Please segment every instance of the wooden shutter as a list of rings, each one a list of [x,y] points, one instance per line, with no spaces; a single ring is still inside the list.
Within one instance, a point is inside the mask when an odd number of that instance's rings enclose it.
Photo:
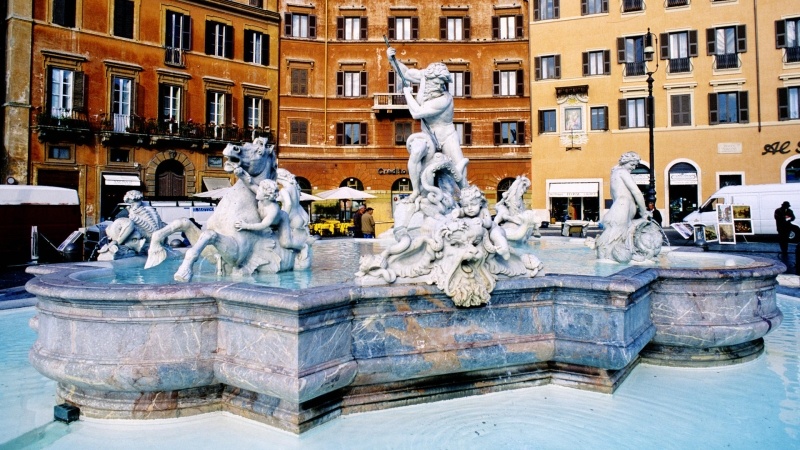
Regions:
[[[206,21],[205,38],[205,54],[210,55],[214,54],[214,46],[215,42],[214,35],[215,28],[216,23],[211,21]]]
[[[498,40],[500,35],[499,34],[499,17],[497,16],[492,16],[491,19],[492,35],[492,39],[494,40]]]
[[[499,96],[501,91],[500,88],[500,71],[493,71],[493,95],[498,96]]]
[[[471,74],[468,70],[463,73],[463,92],[465,97],[471,97]]]
[[[554,66],[555,64],[554,72],[554,76],[557,80],[561,78],[561,69],[560,65],[561,63],[561,59],[560,55],[555,55],[554,58]]]
[[[738,93],[739,123],[749,123],[749,112],[748,91],[742,91]]]
[[[396,32],[395,28],[396,24],[396,18],[394,17],[388,17],[387,20],[388,20],[387,25],[388,23],[388,38],[393,40],[396,39]]]
[[[494,145],[500,145],[502,142],[501,129],[502,125],[500,122],[496,122],[494,123],[493,124],[493,131]]]
[[[608,12],[608,0],[602,0],[601,5],[602,13],[604,13]]]
[[[344,26],[345,18],[343,17],[336,17],[336,38],[339,40],[344,40],[345,38],[345,24]]]
[[[412,40],[417,40],[419,37],[419,18],[417,17],[412,17],[411,20],[411,36]]]
[[[469,40],[471,36],[470,30],[471,24],[471,20],[469,16],[465,16],[463,20],[463,37],[465,40]]]
[[[540,7],[540,1],[538,0],[534,0],[534,20],[537,21],[541,20]]]
[[[272,103],[270,99],[263,99],[262,102],[264,106],[262,108],[262,118],[261,123],[263,128],[271,128],[271,121],[272,113],[271,115],[272,107]]]
[[[285,13],[284,16],[284,30],[285,36],[290,37],[291,37],[293,32],[292,27],[292,13]]]
[[[262,49],[261,60],[261,64],[267,66],[265,65],[269,65],[270,57],[270,35],[266,34],[262,34],[262,44],[261,51]]]
[[[388,91],[391,93],[395,93],[397,89],[396,80],[395,82],[396,75],[394,71],[390,71],[389,73],[388,71]]]
[[[587,52],[583,52],[582,55],[582,75],[585,76],[589,75],[590,71],[589,62],[589,53]]]
[[[588,9],[587,0],[581,0],[581,15],[587,15],[588,13]]]
[[[244,31],[244,62],[254,62],[254,57],[253,46],[255,38],[255,32],[246,28]]]
[[[778,98],[778,116],[779,120],[789,120],[789,107],[788,92],[788,88],[778,88],[777,92]]]
[[[359,91],[360,96],[365,97],[367,96],[367,73],[366,71],[362,71],[361,73],[360,71],[360,93]]]
[[[225,25],[224,28],[225,32],[224,39],[224,57],[232,59],[233,58],[234,44],[233,33],[234,35],[233,25]]]
[[[192,50],[192,45],[191,38],[192,34],[191,23],[192,25],[191,17],[187,15],[181,15],[181,17],[182,46],[184,50]]]
[[[710,28],[706,30],[707,44],[707,55],[714,55],[716,52],[716,28]]]
[[[698,34],[697,30],[690,30],[688,33],[688,49],[690,57],[698,57]]]
[[[232,95],[229,93],[224,94],[225,110],[224,115],[225,113],[225,122],[224,122],[226,126],[230,126],[232,123],[232,116],[233,108]]]
[[[745,53],[747,50],[746,27],[745,25],[738,25],[736,28],[736,43],[737,41],[736,47],[737,53]]]
[[[343,146],[344,144],[344,123],[337,123],[336,126],[336,145],[339,146]]]
[[[523,16],[521,15],[516,15],[515,20],[516,23],[515,38],[523,38],[524,36],[524,29]]]
[[[556,19],[560,18],[560,0],[553,0],[553,10],[554,14],[553,19]]]
[[[618,100],[619,118],[619,129],[628,129],[627,106],[627,100],[625,99]]]
[[[603,68],[604,74],[610,74],[610,50],[604,50],[603,53],[603,62],[604,66]]]
[[[524,70],[520,69],[516,71],[516,84],[517,96],[522,97],[524,96]]]
[[[363,40],[367,40],[368,36],[368,17],[363,15],[360,19],[360,39]]]
[[[439,17],[439,22],[440,40],[447,40],[448,36],[447,31],[447,17]]]
[[[777,49],[785,48],[787,46],[786,29],[786,20],[779,20],[775,22],[776,46]]]
[[[541,57],[535,57],[534,60],[534,79],[536,80],[540,80],[542,79],[541,66]]]
[[[621,38],[617,38],[617,45],[618,63],[621,63],[619,64],[625,63],[625,38],[619,37]]]
[[[464,133],[463,140],[464,145],[472,145],[472,127],[471,123],[464,123]]]
[[[545,119],[544,117],[545,111],[539,110],[538,113],[538,134],[543,134],[545,130]]]
[[[670,59],[669,44],[669,33],[661,33],[660,36],[660,59],[665,60]]]
[[[336,93],[337,97],[343,97],[344,95],[344,72],[340,71],[336,71]]]
[[[308,18],[308,37],[312,39],[316,39],[317,35],[317,19],[315,15],[309,15]]]
[[[85,100],[86,96],[86,77],[84,72],[74,72],[73,90],[72,91],[73,110],[85,112],[86,108]]]
[[[716,93],[710,93],[708,96],[709,118],[709,124],[714,125],[719,123],[718,108],[717,104],[718,102],[718,98]]]
[[[165,115],[164,111],[166,107],[166,101],[165,101],[168,91],[168,86],[164,84],[160,83],[158,86],[158,98],[157,105],[158,109],[157,114],[157,118],[160,125],[170,118]]]
[[[366,122],[362,122],[358,125],[360,125],[360,137],[359,144],[362,145],[366,145],[368,144],[367,135],[368,137],[367,128],[367,124]]]
[[[517,139],[516,144],[521,145],[525,144],[525,123],[524,121],[521,121],[517,122]]]

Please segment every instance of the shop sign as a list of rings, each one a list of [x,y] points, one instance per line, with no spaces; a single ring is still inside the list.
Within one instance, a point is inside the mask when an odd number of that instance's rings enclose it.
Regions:
[[[649,179],[649,174],[645,173],[641,173],[637,174],[631,174],[635,184],[640,185],[648,185],[649,183],[650,177]]]
[[[697,173],[670,173],[670,185],[697,185]]]
[[[404,175],[408,174],[407,169],[398,168],[390,169],[383,168],[379,168],[378,171],[378,175]]]
[[[718,154],[742,154],[742,143],[718,143]]]

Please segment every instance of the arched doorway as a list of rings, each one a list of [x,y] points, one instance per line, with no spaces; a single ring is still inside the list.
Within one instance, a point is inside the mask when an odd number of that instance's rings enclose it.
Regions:
[[[699,195],[698,194],[698,176],[697,169],[691,163],[681,162],[672,166],[669,170],[669,197],[670,201],[669,210],[669,219],[670,223],[679,222],[688,214],[696,210],[698,206]]]
[[[394,217],[394,212],[396,204],[406,198],[411,194],[412,190],[411,182],[409,178],[399,178],[393,182],[391,189],[391,197],[392,217]]]
[[[182,197],[186,196],[185,185],[185,176],[183,164],[173,159],[168,159],[159,164],[156,171],[156,185],[155,193],[156,197]]]
[[[649,188],[649,167],[646,166],[640,163],[631,172],[632,177],[642,193],[645,197]]]
[[[496,190],[496,202],[498,202],[502,199],[502,195],[509,190],[511,186],[515,180],[515,178],[505,178],[498,183]]]

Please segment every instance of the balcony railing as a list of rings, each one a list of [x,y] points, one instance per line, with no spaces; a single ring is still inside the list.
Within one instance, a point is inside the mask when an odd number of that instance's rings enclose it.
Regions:
[[[165,64],[178,67],[185,67],[184,50],[180,48],[170,47],[165,47]]]
[[[785,58],[785,62],[789,63],[796,62],[800,62],[800,45],[795,47],[786,47]]]
[[[715,69],[731,69],[738,68],[740,65],[739,59],[737,53],[729,53],[727,54],[719,54],[715,55]]]
[[[669,73],[687,73],[692,71],[691,59],[687,57],[688,58],[679,58],[669,59],[668,64],[668,69]]]
[[[408,109],[407,103],[404,94],[392,93],[376,93],[374,96],[374,102],[373,109]]]
[[[686,6],[689,4],[689,0],[666,0],[665,5],[666,3],[666,7],[673,7]]]
[[[623,0],[622,4],[623,12],[627,12],[640,11],[644,10],[644,0]]]
[[[643,60],[639,62],[629,62],[625,63],[625,71],[624,76],[641,76],[646,74],[646,64]]]
[[[82,142],[87,140],[91,135],[91,131],[89,122],[85,113],[73,111],[73,110],[57,108],[51,108],[50,110],[37,113],[35,117],[35,122],[36,128],[40,142]]]

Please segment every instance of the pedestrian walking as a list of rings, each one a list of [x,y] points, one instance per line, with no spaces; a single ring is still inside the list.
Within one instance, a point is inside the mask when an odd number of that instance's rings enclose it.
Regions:
[[[365,211],[361,218],[361,229],[364,238],[375,238],[375,222],[372,214],[373,208],[367,207]]]

